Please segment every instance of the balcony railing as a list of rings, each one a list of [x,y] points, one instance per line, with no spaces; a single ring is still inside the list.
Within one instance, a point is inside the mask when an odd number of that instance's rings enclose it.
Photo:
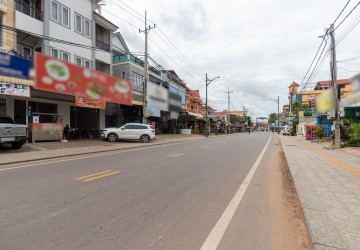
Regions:
[[[110,45],[103,42],[99,40],[96,40],[96,47],[102,49],[106,51],[109,51],[110,49]]]
[[[120,62],[131,61],[143,67],[144,67],[145,63],[144,61],[140,59],[135,56],[131,55],[115,55],[117,56],[113,56],[113,63]],[[161,76],[161,71],[156,69],[155,67],[151,66],[149,66],[148,69],[155,74]]]
[[[0,4],[7,5],[7,0],[0,0]]]
[[[16,6],[16,10],[22,13],[32,17],[38,20],[43,21],[43,12],[39,9],[32,7],[28,4],[20,0],[15,0]]]

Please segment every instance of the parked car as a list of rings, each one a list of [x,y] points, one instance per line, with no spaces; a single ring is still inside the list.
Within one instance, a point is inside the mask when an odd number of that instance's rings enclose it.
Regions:
[[[283,128],[281,132],[281,134],[286,135],[290,135],[290,130],[287,128]]]
[[[147,142],[150,140],[155,138],[155,129],[153,129],[150,125],[138,123],[128,123],[123,126],[119,128],[105,128],[105,129],[101,131],[103,132],[102,136],[111,142],[115,142],[119,140],[119,139],[132,140],[140,140],[143,142]]]
[[[16,124],[15,123],[12,118],[11,118],[7,116],[0,116],[0,144],[11,144],[12,148],[16,149],[20,149],[27,140],[27,127],[26,125]]]

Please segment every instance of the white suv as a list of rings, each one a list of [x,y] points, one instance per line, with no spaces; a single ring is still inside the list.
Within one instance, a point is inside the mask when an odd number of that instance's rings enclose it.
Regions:
[[[115,142],[120,139],[133,140],[140,140],[143,142],[147,142],[151,139],[155,139],[155,131],[150,125],[138,123],[128,123],[123,126],[119,128],[106,128],[102,130],[103,134],[103,138],[105,138],[109,141],[111,142]]]

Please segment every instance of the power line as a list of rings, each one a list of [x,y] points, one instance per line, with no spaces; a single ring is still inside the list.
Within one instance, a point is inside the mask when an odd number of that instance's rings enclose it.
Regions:
[[[311,77],[315,77],[315,76],[319,70],[314,74],[315,70],[317,70],[317,66],[319,65],[319,62],[327,45],[327,37],[325,38],[324,36],[325,42],[325,44],[317,61],[310,75],[309,76],[307,81],[304,86],[303,86],[301,91],[302,91],[306,88],[307,84],[311,81],[309,80],[313,78]],[[328,54],[326,54],[323,59],[320,67],[319,68],[320,70],[321,65],[322,67],[323,62],[325,59],[327,55]],[[327,35],[327,32],[326,33]],[[315,57],[316,59],[316,56]]]
[[[348,0],[348,1],[337,17],[334,21],[333,23],[335,23],[341,15],[350,2],[352,0]]]
[[[139,29],[139,27],[138,27],[122,18],[119,17],[113,13],[105,9],[103,9],[104,11],[110,14],[120,20],[137,29]]]
[[[175,64],[186,73],[191,77],[195,79],[196,80],[197,80],[194,76],[178,64],[165,52],[150,38],[148,39],[164,54]]]
[[[157,27],[162,35],[166,38],[167,42],[154,30],[155,34],[161,39],[168,48],[172,50],[177,57],[190,69],[195,73],[201,75],[199,76],[203,76],[203,74],[196,69],[194,65],[192,65],[180,51],[170,40],[159,27],[157,24]],[[113,1],[110,1],[120,8],[134,17],[142,22],[145,22],[133,14]],[[142,17],[144,17],[142,14],[132,8],[128,5],[121,1],[118,1],[127,7],[129,9],[138,15]],[[189,74],[187,71],[186,71],[171,59],[173,62],[183,70]],[[169,43],[174,47],[177,52],[174,51],[169,45]],[[116,16],[113,13],[109,12],[117,18],[120,18]],[[128,22],[126,22],[132,26],[138,28]],[[194,79],[196,79],[195,77],[190,74]],[[149,20],[150,22],[154,23],[153,21]],[[166,54],[169,58],[171,57],[167,54]],[[154,44],[155,42],[151,40]],[[121,19],[121,20],[125,21],[122,19]],[[160,49],[158,46],[157,47]]]
[[[311,68],[315,60],[316,59],[319,52],[324,42],[325,42],[325,46],[323,47],[326,47],[326,43],[327,43],[325,35],[324,34],[321,44],[320,43],[319,47],[310,65],[302,81],[300,82],[303,83]]]
[[[347,19],[356,8],[360,5],[360,0],[355,6],[346,16],[340,23],[340,24],[337,25],[335,29],[335,30]]]

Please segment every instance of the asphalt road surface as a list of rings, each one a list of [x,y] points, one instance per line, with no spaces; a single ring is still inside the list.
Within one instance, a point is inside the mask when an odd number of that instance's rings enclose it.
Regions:
[[[277,136],[269,133],[259,133],[219,136],[198,141],[178,143],[88,155],[0,166],[0,249],[261,249],[311,249],[312,245],[307,229]]]

